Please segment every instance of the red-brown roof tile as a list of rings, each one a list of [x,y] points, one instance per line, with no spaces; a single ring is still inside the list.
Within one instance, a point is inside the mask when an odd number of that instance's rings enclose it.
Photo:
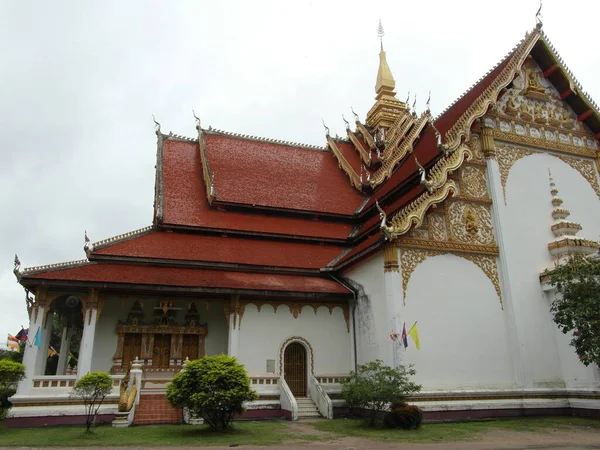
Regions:
[[[338,294],[349,294],[348,290],[341,285],[331,279],[319,277],[224,271],[220,271],[201,269],[188,269],[115,264],[105,263],[90,263],[83,266],[28,275],[22,279],[22,283],[26,284],[38,279],[51,280],[126,284],[198,288],[212,288],[309,293]]]
[[[316,212],[343,215],[351,215],[356,211],[365,197],[349,184],[346,174],[338,167],[338,163],[330,151],[323,151],[266,142],[225,135],[206,132],[205,140],[209,163],[214,179],[217,201],[284,209]]]
[[[317,237],[327,239],[345,239],[353,229],[353,225],[340,222],[330,222],[323,220],[315,220],[309,217],[301,218],[270,215],[259,212],[251,212],[225,211],[210,207],[206,198],[206,192],[202,177],[202,167],[197,143],[165,140],[163,146],[162,169],[163,197],[163,224],[168,225],[263,233],[268,233],[304,237]]]
[[[323,267],[343,250],[342,246],[320,244],[316,243],[277,241],[261,239],[215,236],[198,234],[157,231],[95,250],[90,258],[94,255],[113,256],[190,261],[201,261],[214,263],[237,264],[307,269],[318,269]]]

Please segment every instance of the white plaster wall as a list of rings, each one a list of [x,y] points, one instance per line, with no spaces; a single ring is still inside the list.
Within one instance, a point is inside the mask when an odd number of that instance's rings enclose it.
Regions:
[[[137,297],[124,298],[108,297],[105,301],[104,308],[96,325],[96,330],[94,342],[94,352],[92,362],[92,371],[109,371],[112,365],[112,359],[116,349],[117,341],[116,326],[119,321],[125,321]],[[200,317],[200,323],[208,323],[208,334],[205,340],[205,350],[207,355],[227,353],[228,330],[224,313],[224,303],[220,300],[195,300]],[[175,323],[184,323],[185,314],[192,299],[175,299],[173,306],[180,309],[176,311]],[[158,307],[158,299],[141,299],[144,312],[144,319],[148,324],[153,322],[154,307]]]
[[[424,390],[448,390],[509,388],[515,385],[506,336],[505,324],[500,302],[493,285],[484,273],[474,263],[455,255],[442,255],[428,258],[417,267],[410,277],[403,314],[408,331],[416,320],[422,349],[417,351],[410,336],[405,361],[414,365],[417,372],[415,380],[423,385]]]
[[[316,314],[311,306],[305,306],[295,320],[287,305],[280,305],[276,313],[271,305],[263,305],[260,312],[254,304],[247,304],[240,329],[240,343],[238,360],[244,364],[249,374],[266,373],[266,359],[274,359],[276,363],[276,371],[280,374],[279,350],[284,341],[291,336],[298,336],[304,338],[311,344],[314,354],[314,366],[315,374],[345,374],[351,370],[350,357],[350,348],[351,344],[342,309],[338,307],[334,308],[331,315],[327,307],[320,307]]]
[[[581,223],[583,230],[577,235],[597,240],[600,233],[600,201],[588,182],[579,172],[561,160],[549,154],[537,154],[520,159],[510,170],[506,188],[506,222],[503,227],[509,257],[507,261],[514,293],[515,315],[521,332],[523,355],[529,362],[534,387],[584,386],[595,382],[594,369],[585,367],[579,362],[568,344],[570,337],[561,335],[549,314],[550,301],[541,291],[538,274],[551,264],[551,258],[546,245],[554,238],[550,230],[553,219],[551,215],[552,209],[548,171],[549,167],[565,206],[571,213],[569,220]]]
[[[366,296],[358,297],[355,317],[357,348],[357,363],[362,364],[377,359],[384,359],[388,347],[387,318],[383,264],[383,251],[375,255],[348,270],[343,276],[361,286]]]

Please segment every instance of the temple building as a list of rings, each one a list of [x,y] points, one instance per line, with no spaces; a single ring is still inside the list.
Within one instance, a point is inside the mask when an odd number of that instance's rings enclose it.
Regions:
[[[101,420],[113,420],[124,376],[133,365],[140,390],[132,423],[182,422],[183,412],[168,408],[164,395],[167,383],[189,360],[222,353],[237,357],[245,366],[260,399],[248,405],[247,417],[331,416],[343,410],[339,381],[359,364],[381,358],[387,365],[413,364],[424,390],[411,400],[424,408],[426,418],[487,417],[503,415],[576,413],[600,409],[600,369],[582,364],[549,313],[556,292],[545,282],[544,273],[574,253],[597,253],[600,230],[600,111],[585,93],[538,24],[491,70],[436,118],[428,109],[420,113],[397,97],[394,79],[382,45],[375,87],[375,102],[362,121],[356,113],[343,138],[327,134],[321,147],[237,134],[196,125],[197,135],[190,137],[162,133],[157,124],[157,156],[153,220],[150,226],[92,244],[86,237],[84,260],[25,268],[15,259],[15,275],[26,290],[30,337],[38,336],[41,344],[29,343],[25,352],[26,377],[19,385],[7,425],[72,423],[81,419],[83,407],[68,395],[77,378],[92,371],[109,371],[115,379],[115,391],[101,411]],[[47,348],[53,325],[61,328],[60,359],[55,373],[46,373]],[[410,337],[406,348],[399,335],[417,324],[420,350]],[[76,368],[67,358],[71,345],[79,346]]]

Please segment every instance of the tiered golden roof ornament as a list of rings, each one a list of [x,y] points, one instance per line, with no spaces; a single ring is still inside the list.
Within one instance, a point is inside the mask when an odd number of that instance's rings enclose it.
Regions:
[[[327,132],[327,139],[328,145],[338,160],[340,166],[350,179],[351,183],[356,189],[364,191],[376,188],[390,177],[395,167],[409,154],[413,152],[413,148],[428,123],[433,123],[428,102],[426,111],[419,115],[415,113],[416,95],[412,110],[408,106],[409,98],[405,103],[396,98],[395,81],[387,61],[383,45],[384,31],[380,20],[378,32],[380,42],[379,65],[375,88],[376,95],[374,104],[367,114],[364,125],[359,119],[358,115],[353,111],[355,119],[355,131],[351,130],[350,125],[345,119],[347,136],[347,140],[333,139]],[[360,156],[361,167],[358,174],[338,147],[337,142],[350,142]]]
[[[549,169],[550,183],[553,209],[552,214],[554,221],[551,227],[551,230],[555,237],[548,245],[548,249],[553,258],[552,268],[567,261],[569,257],[575,254],[589,255],[598,251],[600,243],[577,236],[578,232],[582,230],[582,226],[578,223],[567,220],[570,214],[569,210],[563,207],[563,200],[557,195],[559,194]]]

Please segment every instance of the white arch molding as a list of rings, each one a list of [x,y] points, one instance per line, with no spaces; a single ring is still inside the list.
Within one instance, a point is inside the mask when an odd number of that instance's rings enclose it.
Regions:
[[[536,155],[547,155],[559,159],[577,171],[589,184],[600,199],[600,187],[595,162],[591,159],[560,155],[547,152],[518,147],[510,145],[497,145],[497,159],[500,171],[501,180],[504,199],[505,204],[507,204],[506,193],[506,187],[510,171],[516,162],[525,157]]]
[[[496,293],[500,302],[501,309],[504,309],[503,304],[496,256],[461,253],[456,253],[432,250],[405,248],[399,247],[402,272],[402,281],[404,302],[406,305],[406,294],[409,281],[412,274],[420,263],[424,262],[427,258],[442,255],[450,255],[459,257],[467,260],[475,264],[483,272],[493,285]]]
[[[309,374],[314,376],[314,354],[312,346],[309,341],[302,337],[298,336],[291,336],[284,340],[280,347],[279,352],[279,363],[280,371],[279,369],[280,376],[284,376],[285,371],[284,362],[284,355],[286,347],[289,345],[296,342],[302,344],[305,348],[308,360],[307,362],[307,366],[309,370]]]

